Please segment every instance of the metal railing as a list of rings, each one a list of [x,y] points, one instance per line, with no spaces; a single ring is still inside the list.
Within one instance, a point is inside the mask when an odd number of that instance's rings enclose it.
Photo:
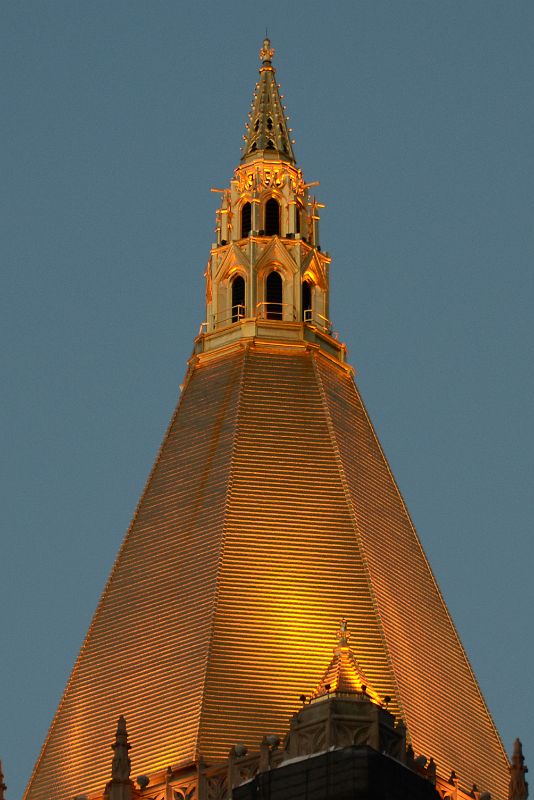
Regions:
[[[232,306],[231,313],[231,319],[232,323],[237,322],[242,319],[246,316],[246,308],[244,304],[237,304]]]
[[[256,315],[257,319],[284,320],[296,321],[296,314],[295,307],[290,304],[270,301],[263,301],[256,304]]]
[[[262,301],[256,304],[255,317],[262,320],[297,321],[296,308],[290,304],[267,301]],[[239,322],[246,317],[246,306],[242,304],[237,304],[231,307],[230,312],[226,311],[213,316],[213,328],[218,328]],[[302,317],[304,323],[317,327],[337,340],[338,336],[334,330],[332,321],[323,315],[311,309],[304,309]],[[208,322],[203,322],[200,327],[199,336],[208,332]]]
[[[237,304],[232,306],[229,312],[226,310],[213,316],[213,324],[215,328],[222,327],[229,324],[232,324],[246,317],[246,307],[242,304]]]
[[[303,318],[304,322],[311,325],[315,325],[323,330],[330,335],[333,335],[333,322],[323,315],[310,309],[305,309],[303,313]]]

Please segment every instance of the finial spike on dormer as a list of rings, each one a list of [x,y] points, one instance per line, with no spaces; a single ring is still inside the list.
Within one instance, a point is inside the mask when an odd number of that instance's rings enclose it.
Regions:
[[[348,630],[348,621],[343,617],[340,621],[339,629],[336,635],[338,639],[338,646],[343,647],[349,647],[350,634]]]
[[[508,796],[508,800],[527,800],[528,796],[528,784],[525,779],[525,775],[529,768],[524,763],[525,760],[522,749],[522,744],[519,738],[515,739],[510,769],[510,779]]]

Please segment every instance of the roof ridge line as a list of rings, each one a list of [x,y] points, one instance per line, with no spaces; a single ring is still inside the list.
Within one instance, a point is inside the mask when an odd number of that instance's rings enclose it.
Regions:
[[[239,424],[242,402],[245,372],[249,351],[248,345],[243,348],[244,352],[241,365],[241,373],[239,379],[238,395],[235,413],[235,418],[230,457],[230,465],[228,470],[227,489],[225,496],[224,512],[216,571],[216,576],[213,603],[210,626],[211,627],[207,654],[206,667],[202,684],[200,707],[198,717],[197,730],[195,738],[195,759],[199,760],[202,754],[199,747],[202,725],[205,709],[205,688],[207,683],[210,663],[210,656],[213,645],[213,633],[217,614],[219,598],[219,580],[228,525],[227,526],[229,502],[231,495]]]
[[[312,352],[312,362],[323,404],[328,431],[333,448],[344,495],[347,503],[353,528],[361,556],[369,592],[378,623],[378,627],[392,681],[395,687],[396,699],[404,723],[407,727],[406,718],[398,683],[387,644],[382,617],[375,595],[374,588],[372,584],[371,575],[359,527],[342,460],[337,439],[332,421],[322,377],[316,361],[316,354]]]

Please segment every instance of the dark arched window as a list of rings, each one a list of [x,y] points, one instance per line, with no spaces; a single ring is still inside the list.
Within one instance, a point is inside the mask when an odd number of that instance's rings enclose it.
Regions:
[[[304,280],[302,284],[302,319],[307,322],[311,321],[312,303],[312,285],[310,281]]]
[[[248,236],[251,230],[251,204],[248,202],[243,205],[241,212],[241,237],[244,238]]]
[[[267,236],[279,235],[280,231],[280,208],[278,203],[275,198],[270,198],[265,205],[265,232]]]
[[[232,322],[236,322],[245,316],[245,282],[242,276],[238,275],[234,279],[231,286],[232,296]]]
[[[274,319],[281,320],[283,308],[282,303],[282,279],[280,274],[273,270],[268,276],[266,282],[266,317],[269,319]]]
[[[301,234],[301,209],[299,205],[295,205],[295,233]]]

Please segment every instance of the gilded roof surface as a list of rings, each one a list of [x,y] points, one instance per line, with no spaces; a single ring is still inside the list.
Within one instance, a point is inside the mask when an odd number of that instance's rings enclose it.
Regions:
[[[117,716],[127,716],[134,774],[147,774],[203,755],[207,761],[225,758],[235,741],[257,750],[264,733],[284,735],[300,694],[313,691],[331,658],[331,636],[342,615],[351,621],[351,646],[366,677],[379,696],[391,696],[390,711],[403,714],[415,751],[435,759],[440,775],[455,769],[463,786],[490,790],[496,800],[506,797],[507,763],[504,752],[386,461],[349,371],[314,348],[259,344],[199,359],[191,373],[59,708],[27,792],[27,800],[71,800],[76,794],[101,791],[109,777],[110,742]]]

